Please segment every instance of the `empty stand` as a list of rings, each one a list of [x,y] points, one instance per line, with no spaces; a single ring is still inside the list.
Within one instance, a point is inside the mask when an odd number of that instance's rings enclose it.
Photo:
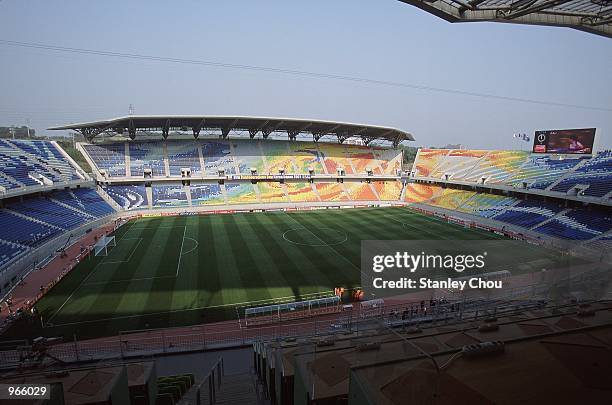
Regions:
[[[103,170],[110,176],[126,176],[126,168],[125,143],[121,142],[122,143],[96,144],[83,144],[83,148],[94,164],[98,171]]]
[[[381,201],[397,201],[400,199],[402,190],[402,184],[398,181],[374,181],[371,183]]]
[[[285,191],[280,183],[276,182],[258,182],[257,185],[259,189],[259,193],[260,201],[264,203],[288,202]]]
[[[164,207],[183,206],[187,206],[188,204],[187,196],[184,187],[180,183],[176,184],[152,184],[152,196],[153,200],[152,202],[154,207]]]
[[[192,184],[190,188],[191,194],[192,206],[202,205],[213,205],[224,204],[225,201],[220,185],[216,184]]]
[[[0,180],[0,186],[7,190],[15,189],[23,187],[49,185],[83,179],[77,173],[77,168],[67,159],[53,142],[44,140],[11,140],[1,139],[0,144],[0,165],[1,169]]]
[[[255,190],[252,184],[248,183],[231,183],[226,185],[227,200],[229,204],[254,203],[259,203]]]
[[[504,222],[527,228],[533,227],[539,223],[552,218],[564,209],[557,204],[544,202],[540,201],[536,202],[522,201],[520,203],[509,208],[503,212],[493,217],[493,219]]]
[[[27,197],[22,200],[13,200],[5,204],[5,208],[0,209],[0,267],[7,265],[31,248],[35,248],[52,239],[64,233],[87,223],[106,216],[114,212],[113,208],[93,189],[83,188],[69,191],[60,191],[49,193],[43,196],[33,196]]]
[[[104,186],[103,188],[106,193],[125,210],[130,210],[140,208],[148,208],[148,201],[144,184],[138,185],[124,185],[118,184],[114,185]]]
[[[612,151],[604,151],[586,162],[565,178],[564,178],[552,187],[551,191],[567,192],[573,187],[577,185],[584,185],[588,186],[584,191],[584,195],[595,197],[603,197],[612,191]]]
[[[162,142],[134,142],[129,144],[130,170],[132,176],[139,177],[143,177],[145,169],[151,170],[152,176],[161,177],[166,177],[166,173],[164,151],[164,146]]]

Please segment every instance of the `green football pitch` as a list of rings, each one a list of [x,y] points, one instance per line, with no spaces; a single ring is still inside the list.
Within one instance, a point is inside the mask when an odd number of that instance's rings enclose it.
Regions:
[[[416,213],[406,208],[375,208],[371,209],[346,209],[143,218],[130,221],[115,232],[116,246],[111,248],[106,256],[91,256],[79,264],[36,305],[45,326],[43,334],[87,337],[112,334],[120,331],[195,324],[237,318],[237,306],[271,303],[275,301],[308,299],[319,293],[331,292],[335,287],[355,288],[360,285],[360,245],[362,240],[381,239],[478,240],[500,238],[492,233],[469,229]]]

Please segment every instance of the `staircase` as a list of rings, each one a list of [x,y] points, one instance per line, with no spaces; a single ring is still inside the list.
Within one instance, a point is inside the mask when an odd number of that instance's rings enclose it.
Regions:
[[[215,404],[222,405],[257,405],[264,404],[264,402],[259,400],[255,387],[252,374],[247,373],[246,374],[228,375],[223,377],[221,386],[217,392]]]

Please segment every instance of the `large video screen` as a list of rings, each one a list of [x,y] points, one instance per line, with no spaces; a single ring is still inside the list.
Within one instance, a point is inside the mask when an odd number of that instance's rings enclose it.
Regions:
[[[547,153],[570,154],[592,154],[596,128],[585,128],[583,129],[551,130],[537,131],[535,132],[533,149],[533,153]]]

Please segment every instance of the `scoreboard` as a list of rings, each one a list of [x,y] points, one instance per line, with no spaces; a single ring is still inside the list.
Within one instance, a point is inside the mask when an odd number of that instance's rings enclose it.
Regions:
[[[534,136],[533,153],[575,154],[592,154],[596,128],[584,128],[582,129],[548,130],[536,131]]]

